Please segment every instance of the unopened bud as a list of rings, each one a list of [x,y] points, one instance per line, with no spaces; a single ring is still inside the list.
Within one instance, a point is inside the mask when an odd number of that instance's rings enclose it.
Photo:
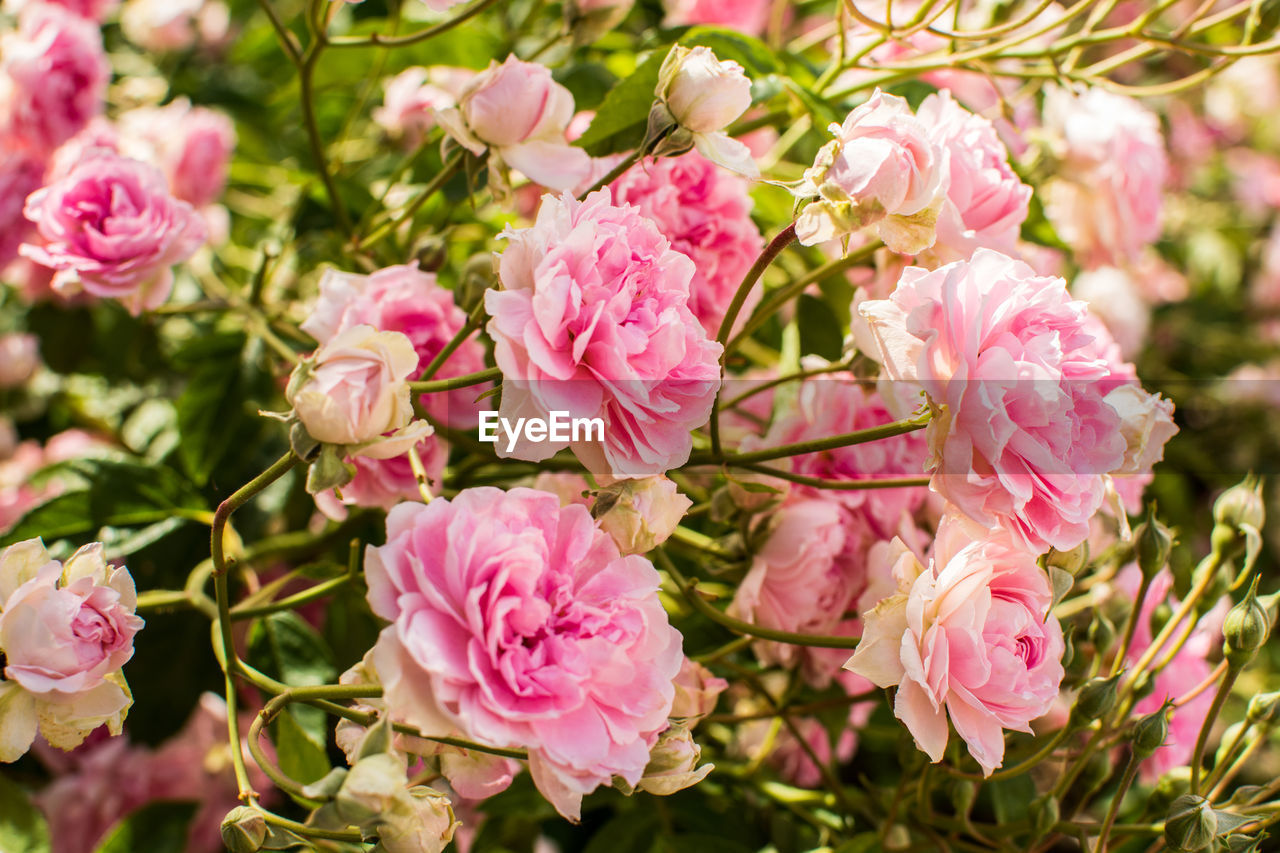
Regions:
[[[1230,667],[1237,669],[1242,668],[1250,662],[1268,638],[1271,620],[1269,615],[1258,601],[1254,590],[1252,588],[1243,600],[1230,609],[1223,623],[1224,655]]]
[[[1152,791],[1149,809],[1150,813],[1155,814],[1166,813],[1176,799],[1190,791],[1190,768],[1186,766],[1179,766],[1166,771],[1158,780]]]
[[[448,260],[448,245],[444,238],[438,234],[433,233],[420,237],[413,246],[412,256],[418,261],[419,269],[430,272],[440,269]]]
[[[228,812],[221,825],[222,842],[231,853],[256,853],[263,848],[267,835],[267,825],[261,811],[245,806],[239,806]]]
[[[1135,533],[1135,556],[1144,577],[1149,580],[1162,570],[1168,562],[1172,546],[1172,536],[1169,530],[1155,518],[1153,509],[1149,508],[1146,518]]]
[[[1249,701],[1246,720],[1251,723],[1260,723],[1264,725],[1271,725],[1277,718],[1277,712],[1280,707],[1280,691],[1256,695]]]
[[[693,740],[688,728],[682,725],[673,725],[662,733],[650,753],[649,761],[636,787],[640,790],[657,795],[669,795],[698,783],[713,769],[714,765],[708,764],[697,767],[701,752],[700,748]]]
[[[1174,850],[1180,853],[1194,853],[1211,849],[1217,832],[1218,819],[1210,803],[1203,797],[1189,794],[1177,797],[1166,816],[1164,835],[1166,843]]]
[[[1115,639],[1116,631],[1114,624],[1099,610],[1095,614],[1088,630],[1088,637],[1096,653],[1101,654],[1106,652],[1111,646]]]
[[[1135,725],[1132,738],[1132,747],[1134,755],[1140,760],[1151,756],[1165,744],[1169,729],[1169,712],[1170,706],[1167,704],[1158,710],[1139,719]]]
[[[1153,637],[1159,635],[1173,615],[1173,611],[1168,602],[1160,602],[1152,611],[1149,622],[1150,630]]]
[[[454,292],[459,307],[469,314],[483,302],[486,291],[498,285],[492,256],[480,254],[470,258],[464,267],[459,283]]]
[[[1067,551],[1062,551],[1051,549],[1046,558],[1047,565],[1065,570],[1074,576],[1079,574],[1088,564],[1090,554],[1087,541]]]
[[[1071,716],[1078,723],[1083,724],[1099,719],[1113,708],[1116,701],[1117,684],[1120,674],[1108,678],[1096,677],[1087,682],[1080,691],[1071,712]]]
[[[1214,504],[1213,515],[1216,522],[1229,528],[1234,532],[1241,524],[1260,530],[1265,520],[1265,508],[1262,497],[1260,480],[1250,475],[1245,480],[1225,491]]]
[[[971,780],[960,778],[952,779],[950,798],[956,814],[964,816],[969,815],[976,800],[978,789],[978,784]]]

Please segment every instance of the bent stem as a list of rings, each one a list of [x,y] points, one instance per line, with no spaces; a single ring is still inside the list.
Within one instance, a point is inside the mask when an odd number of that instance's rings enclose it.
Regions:
[[[731,463],[731,467],[738,467],[761,474],[820,489],[841,490],[863,490],[914,487],[927,487],[932,479],[926,476],[914,477],[870,479],[856,480],[834,480],[797,474],[770,466],[748,463]]]
[[[334,47],[343,48],[382,47],[391,48],[417,44],[453,29],[497,3],[500,0],[479,0],[452,18],[422,30],[400,36],[388,36],[376,33],[364,37],[358,36],[334,37],[327,42]]]
[[[696,454],[690,457],[688,465],[719,464],[743,466],[747,464],[817,452],[890,438],[924,428],[929,422],[932,413],[925,411],[915,416],[875,427],[844,434],[778,446],[749,452],[725,453],[713,449],[710,454]]]
[[[357,249],[363,251],[373,246],[413,217],[428,199],[441,189],[446,182],[459,170],[468,152],[464,149],[456,151],[451,158],[443,164],[440,170],[414,199],[398,216],[387,222],[358,242]],[[479,155],[479,163],[487,159],[488,152]]]
[[[452,378],[430,381],[416,381],[408,383],[411,390],[415,393],[427,393],[453,390],[481,384],[502,378],[502,373],[499,368],[495,367],[481,371]]]
[[[1209,735],[1225,701],[1240,671],[1239,667],[1228,667],[1224,675],[1200,729],[1191,759],[1191,773],[1190,790],[1192,794],[1199,794],[1203,756]]]
[[[1109,806],[1099,834],[1095,849],[1099,851],[1106,851],[1106,844],[1123,800],[1135,778],[1141,762],[1137,755],[1131,749],[1127,765],[1116,792]]]
[[[642,158],[642,149],[638,148],[629,154],[616,166],[584,192],[578,196],[578,201],[585,200],[590,194],[607,186],[626,172]]]

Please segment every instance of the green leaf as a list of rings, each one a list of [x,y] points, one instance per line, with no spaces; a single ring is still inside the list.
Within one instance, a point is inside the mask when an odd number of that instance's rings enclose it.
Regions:
[[[993,808],[998,822],[1004,824],[1020,821],[1027,818],[1030,804],[1036,797],[1036,789],[1029,774],[1022,774],[1012,778],[993,781],[983,787],[991,792]]]
[[[782,66],[773,52],[766,44],[758,39],[729,29],[707,26],[695,26],[680,37],[678,43],[684,46],[705,46],[711,48],[717,59],[736,61],[742,66],[748,77],[753,79],[783,71]]]
[[[854,836],[833,849],[832,853],[880,853],[884,850],[877,833],[865,832]]]
[[[272,724],[273,736],[279,767],[288,777],[307,785],[324,777],[331,769],[323,743],[318,743],[301,727],[291,713],[278,714]]]
[[[0,776],[0,850],[4,853],[46,853],[51,850],[49,827],[43,816],[31,803],[23,789],[3,776]]]
[[[197,808],[194,802],[153,802],[130,814],[114,827],[95,853],[137,853],[144,850],[148,853],[183,853],[187,848],[188,828]]]
[[[242,375],[241,355],[246,339],[242,332],[201,337],[175,355],[175,362],[192,365],[189,381],[177,401],[177,424],[180,437],[179,455],[184,469],[194,482],[203,486],[229,448],[235,434],[234,423],[240,416],[245,393]]]
[[[844,335],[838,321],[829,307],[821,300],[807,294],[801,294],[797,301],[797,323],[799,327],[802,354],[814,353],[830,361],[837,361],[842,355]]]
[[[267,674],[291,686],[317,685],[327,683],[337,676],[331,651],[322,637],[295,612],[274,613],[255,622],[250,633],[249,658],[253,664]],[[318,709],[305,706],[291,705],[288,710],[305,733],[316,743],[327,743],[328,726],[323,712]]]
[[[667,53],[664,48],[655,51],[629,76],[613,87],[603,99],[591,124],[576,143],[593,156],[599,157],[636,148],[643,140],[659,77],[659,71]]]

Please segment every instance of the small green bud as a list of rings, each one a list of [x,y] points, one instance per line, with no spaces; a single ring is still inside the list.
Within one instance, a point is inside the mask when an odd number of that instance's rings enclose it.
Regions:
[[[223,843],[231,853],[256,853],[262,849],[267,837],[267,824],[260,810],[244,806],[237,806],[228,813],[221,824],[221,832]]]
[[[1078,724],[1084,724],[1098,719],[1110,711],[1116,702],[1116,691],[1120,674],[1108,678],[1096,677],[1087,682],[1080,691],[1071,712],[1071,716]]]
[[[412,250],[412,256],[418,261],[419,269],[428,272],[432,272],[441,268],[446,262],[448,258],[447,252],[448,246],[445,239],[437,232],[420,237],[415,243]]]
[[[1270,725],[1277,720],[1277,712],[1280,708],[1280,691],[1263,694],[1254,695],[1248,704],[1246,720],[1250,723]]]
[[[1203,797],[1189,794],[1178,797],[1171,807],[1166,818],[1164,835],[1166,843],[1174,850],[1180,853],[1195,853],[1211,849],[1218,829],[1218,819],[1211,804]]]
[[[1233,607],[1228,613],[1223,624],[1224,646],[1224,655],[1230,667],[1238,670],[1249,663],[1266,641],[1269,635],[1271,619],[1267,612],[1258,601],[1254,589],[1251,589],[1244,599]]]
[[[1095,614],[1088,631],[1088,638],[1097,654],[1102,654],[1111,648],[1116,636],[1116,629],[1114,625],[1100,609]]]
[[[1233,533],[1241,524],[1260,530],[1265,520],[1265,507],[1261,493],[1261,481],[1250,474],[1240,483],[1225,491],[1214,504],[1213,515],[1216,522],[1230,529]]]
[[[1145,579],[1150,579],[1163,569],[1168,562],[1173,542],[1171,531],[1156,519],[1153,508],[1149,506],[1146,518],[1135,532],[1135,556]]]
[[[957,815],[966,816],[970,814],[978,793],[978,784],[971,780],[956,777],[951,784],[950,799]]]
[[[1176,799],[1190,791],[1190,768],[1186,766],[1181,766],[1170,769],[1159,778],[1152,792],[1147,813],[1153,815],[1166,813]]]
[[[1155,638],[1164,628],[1173,615],[1173,610],[1167,602],[1161,602],[1152,611],[1149,622],[1151,634]]]
[[[1088,543],[1084,542],[1072,549],[1065,551],[1052,549],[1047,553],[1046,565],[1062,569],[1074,576],[1078,575],[1088,564],[1090,555]]]
[[[1150,695],[1154,688],[1154,678],[1149,670],[1144,670],[1135,674],[1134,677],[1132,690],[1135,700],[1140,700]]]
[[[1132,748],[1135,756],[1140,760],[1148,758],[1164,745],[1167,738],[1169,727],[1169,712],[1170,706],[1167,702],[1163,707],[1139,719],[1135,725],[1132,737]]]
[[[469,314],[484,301],[484,293],[498,284],[494,269],[495,264],[492,256],[487,254],[479,254],[470,258],[465,265],[458,285],[455,289],[455,298],[461,308]]]
[[[1028,813],[1037,837],[1043,837],[1049,833],[1058,822],[1060,818],[1060,808],[1058,799],[1048,794],[1037,798],[1030,803]]]

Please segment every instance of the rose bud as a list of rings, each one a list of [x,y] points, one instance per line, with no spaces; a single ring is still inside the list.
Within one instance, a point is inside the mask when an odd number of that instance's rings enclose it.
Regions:
[[[675,689],[675,696],[670,713],[671,718],[685,720],[689,725],[713,711],[719,696],[729,686],[727,681],[712,674],[705,666],[686,657],[681,668],[673,682]]]
[[[597,499],[595,514],[602,529],[609,533],[623,554],[644,554],[668,539],[692,504],[691,500],[678,492],[675,483],[662,475],[640,479],[622,481],[602,491]]]
[[[1213,807],[1205,798],[1194,795],[1184,795],[1175,800],[1169,811],[1165,822],[1164,835],[1165,841],[1172,849],[1181,853],[1196,853],[1212,848],[1218,828],[1218,819]]]
[[[666,796],[694,785],[707,776],[714,766],[709,764],[696,768],[701,751],[684,725],[676,724],[662,733],[650,753],[650,759],[635,789],[652,794]]]
[[[657,156],[682,153],[693,146],[708,160],[750,177],[758,176],[759,172],[749,149],[745,144],[728,136],[725,129],[748,109],[752,103],[751,84],[738,63],[728,60],[718,60],[709,47],[688,48],[677,45],[672,48],[659,72],[659,83],[655,92],[657,100],[649,118],[649,135],[657,145],[653,152]],[[669,133],[661,142],[656,139]]]

